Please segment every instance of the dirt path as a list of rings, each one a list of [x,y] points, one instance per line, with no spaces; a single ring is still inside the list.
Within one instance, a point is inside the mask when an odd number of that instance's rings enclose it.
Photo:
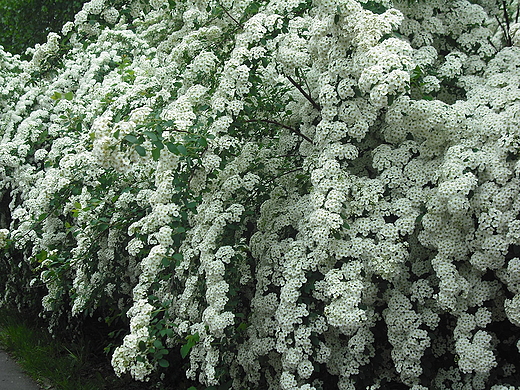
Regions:
[[[0,390],[40,390],[41,388],[31,379],[27,375],[23,373],[22,369],[4,352],[0,350]]]

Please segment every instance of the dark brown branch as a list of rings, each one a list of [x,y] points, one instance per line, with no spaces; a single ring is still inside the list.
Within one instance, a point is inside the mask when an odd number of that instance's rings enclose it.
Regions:
[[[262,119],[254,119],[252,120],[247,120],[246,123],[261,122],[277,125],[284,128],[301,137],[307,141],[311,143],[312,143],[312,140],[308,137],[300,132],[299,130],[286,125],[272,120]]]
[[[264,185],[267,186],[270,184],[276,182],[274,181],[286,175],[303,170],[303,167],[300,167],[286,171],[275,177],[273,177],[270,179],[266,181]],[[258,194],[259,191],[257,186],[253,191],[252,196],[249,198],[255,198]]]
[[[506,22],[507,30],[507,35],[506,37],[508,45],[510,48],[512,45],[512,39],[510,33],[511,24],[510,22],[509,15],[507,10],[507,6],[505,0],[502,0],[504,16]]]
[[[488,41],[495,50],[497,54],[499,51],[496,46],[495,46],[491,40],[490,36],[489,38],[488,36]]]
[[[242,29],[243,29],[243,25],[233,17],[223,5],[219,2],[216,3],[223,9],[227,16],[231,19]]]
[[[513,46],[512,45],[512,40],[509,32],[510,26],[510,22],[506,4],[505,0],[502,0],[503,11],[503,15],[505,20],[506,25],[504,26],[497,16],[495,16],[496,19],[499,24],[499,25],[503,32],[506,40],[506,45],[509,47]]]
[[[303,167],[300,167],[284,172],[275,178],[274,178],[270,181],[273,181],[283,176],[296,172],[303,170]]]
[[[505,0],[502,0],[503,10],[504,16],[506,23],[506,25],[509,32],[510,27],[510,23],[509,16],[507,10],[507,6]]]
[[[299,157],[299,155],[291,154],[287,154],[283,155],[273,156],[273,158],[279,158],[294,157]]]
[[[517,7],[515,19],[515,23],[518,23],[520,11],[520,2],[518,2],[517,5]]]
[[[509,44],[508,33],[506,29],[497,16],[495,16],[496,19],[499,24],[499,25],[503,32],[505,37],[507,46],[511,46]]]
[[[320,111],[321,109],[320,105],[304,90],[303,89],[291,76],[287,75],[286,76],[287,78],[295,88],[297,88],[302,95],[312,104],[314,108]]]

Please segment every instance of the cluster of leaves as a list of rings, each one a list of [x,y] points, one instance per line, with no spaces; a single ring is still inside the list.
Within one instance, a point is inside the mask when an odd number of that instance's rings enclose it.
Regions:
[[[24,55],[26,49],[33,46],[38,43],[44,43],[49,32],[59,32],[65,23],[74,19],[74,15],[79,11],[86,0],[0,0],[0,9],[0,44],[6,50],[14,54],[19,54]]]

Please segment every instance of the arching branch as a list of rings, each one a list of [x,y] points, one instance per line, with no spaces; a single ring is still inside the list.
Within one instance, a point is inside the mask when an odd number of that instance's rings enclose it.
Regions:
[[[301,85],[296,82],[291,76],[287,75],[286,76],[287,78],[295,88],[297,88],[300,93],[311,103],[314,108],[320,111],[321,109],[320,105],[301,87]]]
[[[231,19],[242,29],[244,28],[242,24],[234,18],[222,4],[218,1],[217,0],[217,4],[223,9],[227,16]]]
[[[312,143],[313,141],[308,137],[299,131],[299,130],[286,125],[272,120],[264,119],[254,119],[250,120],[247,120],[246,123],[250,123],[259,122],[267,123],[277,125],[286,129],[299,136],[309,142]]]

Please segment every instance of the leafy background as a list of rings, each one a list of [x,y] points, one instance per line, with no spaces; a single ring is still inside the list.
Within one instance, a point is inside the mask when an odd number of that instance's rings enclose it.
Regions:
[[[68,21],[73,20],[75,14],[79,11],[86,0],[0,0],[0,44],[5,50],[15,54],[19,54],[24,58],[28,58],[24,54],[26,49],[35,45],[44,43],[49,32],[59,32],[64,24]]]

